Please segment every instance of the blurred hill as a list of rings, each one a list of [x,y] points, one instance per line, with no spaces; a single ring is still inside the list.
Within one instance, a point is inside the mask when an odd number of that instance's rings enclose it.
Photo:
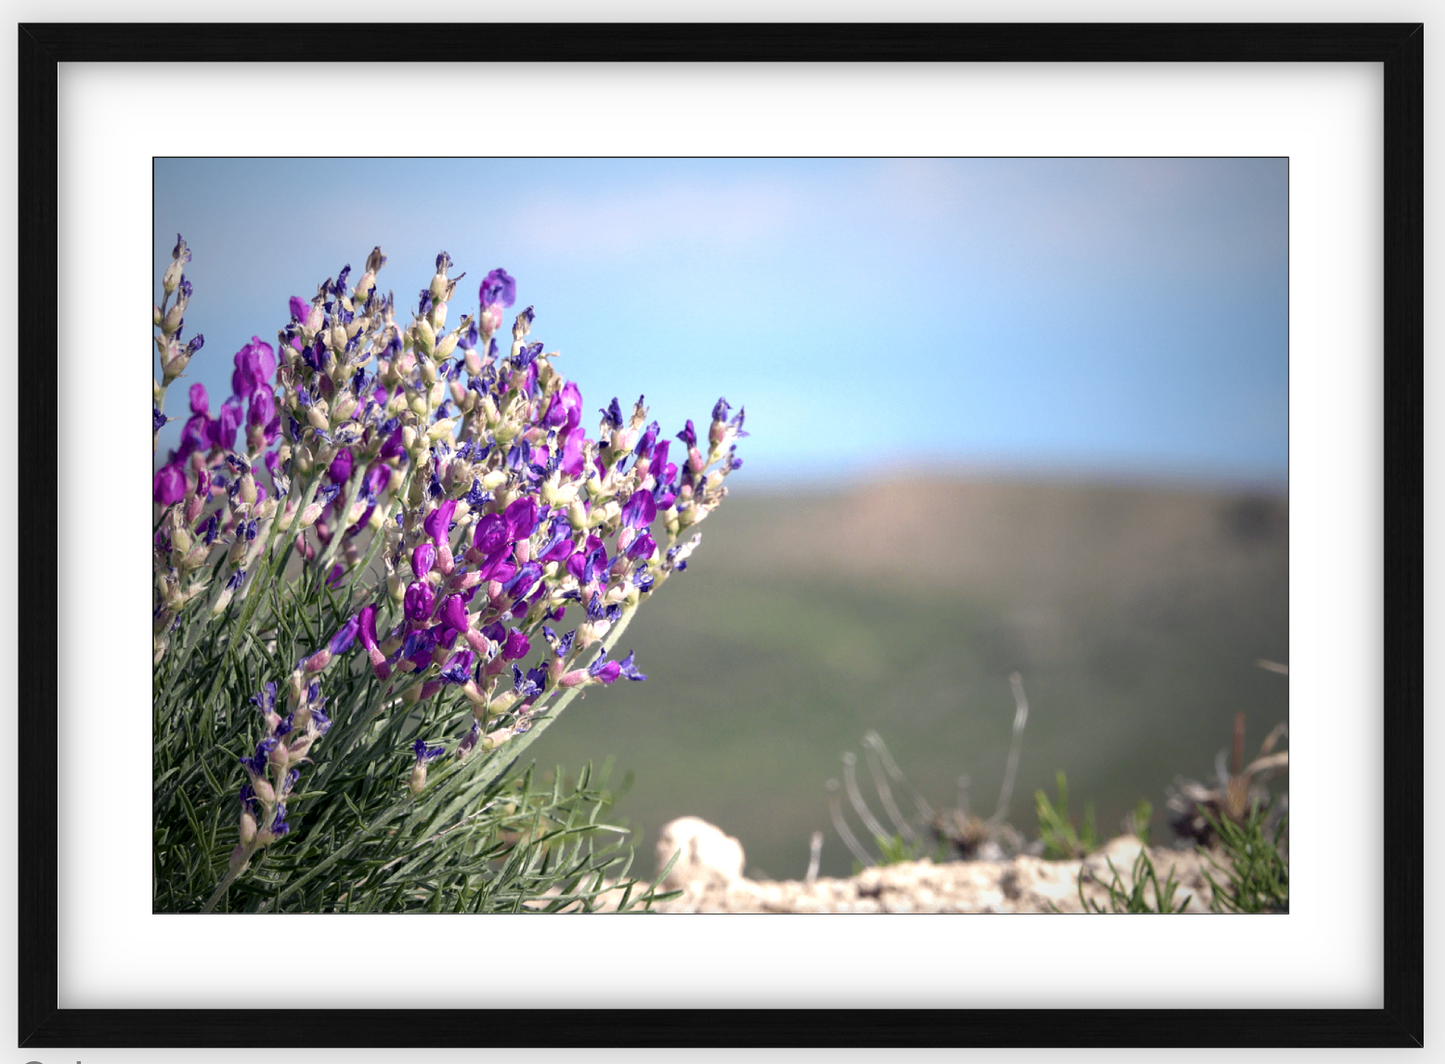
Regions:
[[[1165,788],[1177,775],[1206,778],[1239,710],[1247,712],[1251,747],[1288,714],[1287,679],[1256,667],[1259,657],[1288,662],[1288,507],[1284,495],[1018,480],[918,479],[859,485],[855,490],[734,494],[701,528],[704,540],[688,570],[671,580],[635,618],[620,650],[634,649],[648,681],[592,691],[529,751],[543,768],[616,758],[617,771],[634,770],[637,780],[613,817],[633,826],[643,872],[660,824],[680,815],[700,815],[742,840],[751,877],[798,878],[807,867],[809,835],[824,830],[823,875],[846,875],[853,862],[829,822],[825,785],[868,729],[879,731],[901,768],[936,808],[956,805],[959,775],[968,774],[970,807],[987,816],[997,801],[1014,713],[1007,674],[1020,671],[1032,706],[1009,819],[1030,839],[1038,834],[1032,794],[1066,770],[1074,812],[1091,799],[1106,838],[1141,796],[1154,803],[1154,843],[1170,839],[1161,814]]]

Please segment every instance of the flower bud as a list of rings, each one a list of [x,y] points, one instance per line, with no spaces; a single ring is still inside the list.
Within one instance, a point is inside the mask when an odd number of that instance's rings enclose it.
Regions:
[[[408,784],[410,791],[413,796],[419,795],[425,787],[427,776],[427,768],[425,764],[417,763],[411,774]]]
[[[187,553],[194,544],[194,539],[189,530],[185,525],[175,521],[169,521],[171,526],[169,530],[172,549],[181,554]],[[172,514],[177,513],[173,509]]]
[[[314,735],[307,734],[295,739],[287,748],[287,768],[291,767],[303,760],[314,740]]]
[[[180,326],[185,308],[178,302],[167,311],[161,326],[163,333],[167,336],[174,334]]]
[[[431,356],[435,343],[435,332],[430,323],[425,318],[417,320],[413,327],[412,332],[415,345],[422,353]]]
[[[239,835],[242,844],[238,849],[249,845],[255,840],[257,832],[257,823],[254,816],[247,810],[243,810],[240,816]]]
[[[171,355],[162,357],[162,363],[163,383],[168,384],[182,374],[186,368],[191,356],[183,349],[177,349]]]
[[[480,739],[480,744],[484,750],[492,751],[511,739],[515,733],[515,728],[503,728],[484,735]]]

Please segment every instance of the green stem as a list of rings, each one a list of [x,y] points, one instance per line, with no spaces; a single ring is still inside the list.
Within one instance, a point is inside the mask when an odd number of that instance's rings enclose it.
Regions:
[[[204,907],[202,913],[211,913],[229,887],[248,866],[250,859],[259,847],[259,843],[253,840],[246,849],[241,861],[230,867]]]

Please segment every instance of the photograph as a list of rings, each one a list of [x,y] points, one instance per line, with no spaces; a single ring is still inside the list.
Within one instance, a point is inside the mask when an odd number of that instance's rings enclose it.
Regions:
[[[1288,912],[1289,412],[1289,164],[1286,158],[160,158],[154,161],[154,911],[159,912],[1008,912]],[[416,215],[438,198],[457,208],[421,226]]]
[[[1170,1053],[1418,1046],[1424,1039],[1422,765],[1423,56],[1419,24],[830,24],[370,23],[22,23],[18,39],[18,379],[18,410],[18,749],[15,864],[18,1060],[125,1060],[158,1049],[389,1060],[430,1053],[968,1049],[978,1054],[1144,1046]],[[133,355],[148,329],[152,353],[150,468],[142,472]],[[279,978],[306,999],[282,1017],[264,987]],[[34,544],[53,535],[58,566],[37,564]]]

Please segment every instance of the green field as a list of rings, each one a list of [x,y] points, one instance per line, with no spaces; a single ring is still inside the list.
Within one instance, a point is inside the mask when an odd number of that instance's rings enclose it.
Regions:
[[[753,878],[799,878],[806,871],[810,833],[824,830],[823,874],[848,874],[854,862],[830,824],[825,786],[869,728],[878,731],[911,781],[938,809],[955,806],[960,773],[969,775],[971,807],[988,816],[997,799],[1015,713],[1007,675],[1020,671],[1032,706],[1009,820],[1031,839],[1038,833],[1031,795],[1065,769],[1074,810],[1093,800],[1102,834],[1111,835],[1141,796],[1155,805],[1154,840],[1169,840],[1162,818],[1165,787],[1178,775],[1206,779],[1240,709],[1247,714],[1251,747],[1288,714],[1287,678],[1256,667],[1259,658],[1288,662],[1288,509],[1283,494],[1163,490],[1095,484],[957,479],[878,483],[843,492],[736,492],[701,528],[704,540],[687,572],[677,575],[640,611],[623,640],[650,680],[588,692],[528,752],[544,767],[616,758],[616,778],[631,770],[637,779],[613,817],[633,827],[644,872],[661,823],[684,814],[705,817],[742,841]]]

